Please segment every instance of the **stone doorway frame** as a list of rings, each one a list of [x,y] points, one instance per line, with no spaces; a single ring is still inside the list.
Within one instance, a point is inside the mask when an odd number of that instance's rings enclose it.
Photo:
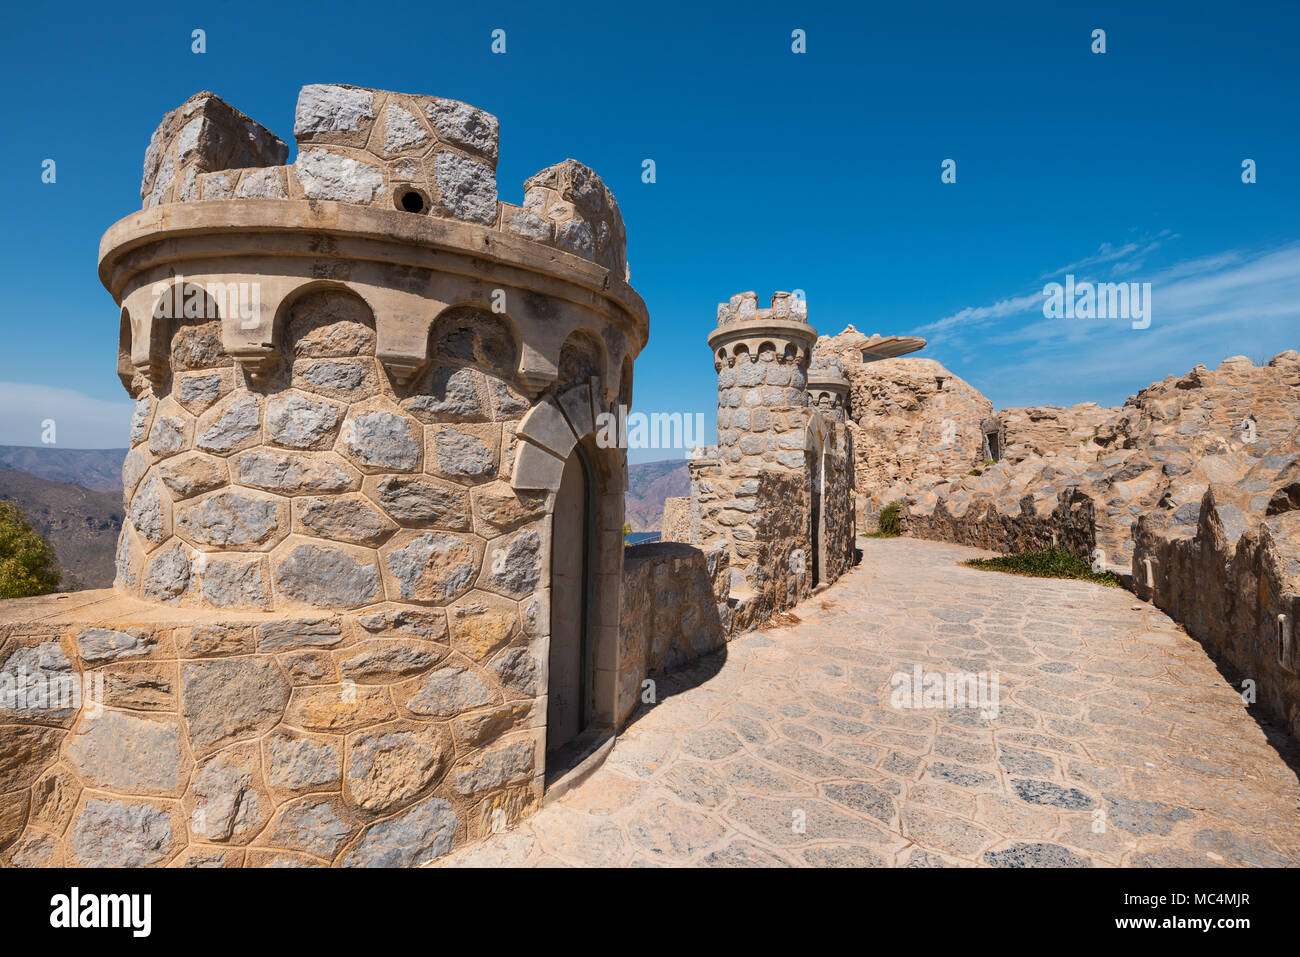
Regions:
[[[601,404],[600,377],[592,377],[589,383],[569,389],[559,396],[544,395],[518,424],[512,487],[522,491],[551,491],[547,521],[554,521],[554,493],[558,491],[565,462],[579,445],[588,467],[589,542],[587,579],[592,590],[586,605],[589,615],[586,631],[591,686],[590,711],[586,727],[571,744],[573,753],[559,755],[559,767],[552,767],[552,757],[545,758],[548,789],[558,775],[573,770],[564,778],[567,786],[587,761],[601,751],[631,709],[622,686],[632,664],[620,661],[619,644],[623,550],[624,492],[627,486],[626,450],[620,447],[604,448],[597,441],[597,424],[603,414],[613,414]],[[550,562],[553,527],[549,526],[546,547],[546,597],[545,634],[538,643],[537,655],[545,664],[539,697],[548,698],[550,642]]]

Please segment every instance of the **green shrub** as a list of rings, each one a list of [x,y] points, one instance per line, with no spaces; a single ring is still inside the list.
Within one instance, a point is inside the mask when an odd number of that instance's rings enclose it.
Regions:
[[[979,569],[998,571],[1031,577],[1075,579],[1089,581],[1110,587],[1120,587],[1122,583],[1119,577],[1110,572],[1097,573],[1093,571],[1088,561],[1056,548],[1044,551],[1022,553],[985,559],[974,559],[963,562],[966,566]]]
[[[895,537],[901,535],[901,502],[894,501],[887,504],[880,512],[876,537]]]
[[[0,501],[0,599],[27,597],[55,592],[59,584],[61,573],[54,551],[45,539],[35,531],[26,520],[20,507],[12,502]]]

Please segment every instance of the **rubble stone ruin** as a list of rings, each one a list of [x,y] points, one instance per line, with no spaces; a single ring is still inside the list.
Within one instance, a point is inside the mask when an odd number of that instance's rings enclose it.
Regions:
[[[319,84],[301,90],[295,115],[296,160],[277,136],[210,93],[199,93],[163,119],[147,149],[139,210],[111,227],[101,241],[99,275],[120,308],[119,377],[136,402],[123,478],[127,508],[114,588],[7,602],[0,608],[0,678],[20,693],[0,708],[8,750],[0,767],[0,863],[30,866],[399,866],[423,864],[533,811],[554,777],[622,726],[642,701],[648,676],[709,652],[837,577],[853,560],[852,446],[843,423],[848,386],[834,362],[817,360],[803,304],[781,293],[762,311],[751,292],[722,307],[713,336],[722,441],[714,458],[696,464],[695,541],[623,550],[626,450],[597,441],[602,414],[632,404],[633,363],[650,334],[646,306],[628,284],[624,226],[616,201],[595,171],[568,159],[526,180],[520,206],[497,199],[498,119],[463,102]]]

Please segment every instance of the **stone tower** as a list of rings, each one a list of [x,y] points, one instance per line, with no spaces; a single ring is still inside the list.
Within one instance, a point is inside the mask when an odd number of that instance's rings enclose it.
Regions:
[[[101,240],[99,274],[120,310],[118,373],[136,403],[123,479],[127,507],[114,590],[68,595],[9,631],[35,666],[69,676],[110,671],[104,714],[93,720],[74,711],[40,715],[24,773],[67,797],[48,863],[141,865],[158,863],[403,865],[422,863],[538,805],[551,751],[588,727],[616,727],[637,703],[618,640],[626,451],[596,443],[596,417],[631,402],[632,364],[649,337],[646,307],[627,282],[624,224],[614,197],[592,170],[569,159],[528,179],[520,206],[497,199],[498,119],[468,103],[327,84],[302,89],[295,114],[296,161],[278,137],[210,93],[199,93],[163,119],[146,152],[141,209],[112,226]]]
[[[851,385],[839,360],[833,357],[814,354],[811,360],[808,374],[807,387],[809,405],[837,423],[843,424],[848,416],[849,400]]]
[[[717,328],[707,337],[718,375],[718,446],[712,461],[697,468],[699,545],[725,542],[731,555],[732,603],[742,628],[749,618],[765,619],[775,610],[791,606],[811,589],[807,557],[809,544],[806,446],[810,416],[807,391],[807,372],[816,332],[808,323],[806,301],[785,292],[774,293],[770,308],[758,308],[756,293],[746,291],[717,306]]]

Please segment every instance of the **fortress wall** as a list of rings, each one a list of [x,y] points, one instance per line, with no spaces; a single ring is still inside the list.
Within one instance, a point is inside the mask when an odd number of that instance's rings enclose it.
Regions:
[[[1057,496],[1037,499],[1029,495],[1006,505],[985,500],[963,503],[965,507],[950,511],[947,503],[940,501],[928,509],[906,509],[903,514],[903,533],[919,538],[956,543],[1006,554],[1043,551],[1052,548],[1060,548],[1079,558],[1090,559],[1096,546],[1093,500],[1072,488]]]
[[[625,657],[637,664],[625,672],[624,698],[634,707],[645,700],[643,682],[721,648],[728,638],[731,614],[727,601],[729,586],[729,554],[725,548],[700,549],[683,543],[663,542],[629,547],[625,555],[620,641]]]
[[[1211,483],[1195,508],[1178,517],[1157,511],[1143,516],[1136,527],[1132,585],[1138,596],[1155,604],[1180,623],[1231,671],[1235,686],[1252,696],[1260,708],[1300,738],[1300,656],[1296,649],[1296,619],[1300,609],[1300,447],[1300,432],[1279,443],[1236,483]]]

